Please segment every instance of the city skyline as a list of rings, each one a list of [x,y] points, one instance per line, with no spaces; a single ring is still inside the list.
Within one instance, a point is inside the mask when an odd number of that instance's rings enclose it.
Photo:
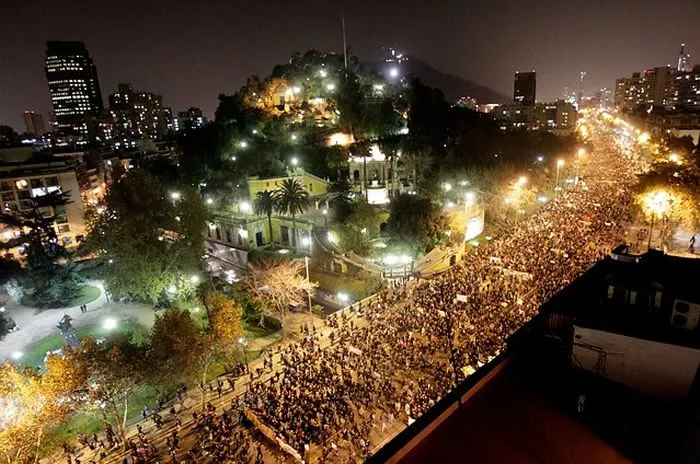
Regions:
[[[577,89],[580,70],[586,70],[586,90],[589,94],[602,87],[613,88],[615,78],[647,68],[675,63],[680,43],[685,43],[693,64],[700,45],[700,34],[691,20],[700,13],[700,5],[687,1],[668,5],[655,2],[618,2],[611,6],[585,9],[582,3],[541,6],[506,1],[496,5],[464,5],[447,1],[437,7],[417,2],[410,8],[399,8],[402,3],[386,2],[379,6],[362,1],[349,8],[338,1],[319,6],[306,1],[292,6],[276,1],[240,8],[208,4],[191,7],[154,3],[138,11],[129,0],[110,10],[90,5],[79,9],[41,1],[28,6],[15,2],[7,6],[3,18],[3,42],[9,45],[0,50],[4,71],[0,76],[0,122],[22,130],[24,110],[33,110],[48,116],[50,102],[43,72],[43,51],[47,40],[83,40],[97,65],[104,94],[114,91],[119,82],[128,81],[163,95],[164,104],[178,111],[192,106],[201,107],[206,116],[212,116],[220,93],[234,93],[251,74],[267,75],[275,64],[286,62],[292,52],[313,49],[342,52],[340,20],[344,10],[351,52],[368,61],[380,59],[383,47],[395,45],[407,53],[420,57],[443,72],[455,74],[509,95],[514,71],[536,69],[538,74],[538,101],[552,100],[562,95],[564,88]],[[624,22],[639,25],[624,32],[618,26]]]

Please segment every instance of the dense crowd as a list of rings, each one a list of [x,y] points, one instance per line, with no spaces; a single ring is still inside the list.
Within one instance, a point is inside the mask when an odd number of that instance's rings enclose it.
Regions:
[[[244,403],[266,424],[276,430],[282,440],[307,458],[322,456],[319,460],[337,461],[346,455],[357,461],[369,455],[382,437],[385,429],[395,423],[409,424],[433,405],[458,382],[502,351],[509,336],[531,318],[545,301],[572,281],[624,239],[623,223],[629,219],[630,189],[635,180],[634,167],[620,153],[594,150],[589,160],[582,163],[580,181],[573,183],[539,213],[517,224],[507,236],[492,241],[465,256],[463,263],[438,277],[382,294],[376,300],[359,308],[356,317],[341,316],[329,318],[326,323],[332,330],[322,350],[324,339],[310,332],[301,344],[287,346],[279,354],[283,367],[272,379],[251,384]]]

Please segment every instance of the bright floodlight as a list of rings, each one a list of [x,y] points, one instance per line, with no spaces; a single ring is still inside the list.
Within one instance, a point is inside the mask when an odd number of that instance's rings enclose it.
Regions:
[[[247,148],[248,145],[246,141],[241,141],[239,144],[240,148]]]
[[[585,155],[586,151],[584,148],[579,148],[578,153],[578,155],[579,157]]]
[[[242,212],[246,213],[251,211],[251,206],[249,202],[244,201],[239,203],[239,210]]]
[[[328,213],[328,209],[323,208],[325,209],[322,210],[322,214],[325,215],[329,214]]]
[[[324,78],[327,77],[328,74],[326,70],[325,69],[321,69],[319,72],[319,75]]]
[[[293,166],[297,166],[298,164],[298,159],[295,157],[293,157],[290,161]]]
[[[444,190],[447,192],[451,191],[452,187],[453,186],[449,183],[444,183],[443,186]]]
[[[395,67],[390,69],[389,74],[392,78],[395,78],[399,76],[399,72],[398,68]]]
[[[669,161],[677,164],[681,164],[681,159],[678,154],[674,153],[673,153],[669,155]]]
[[[528,180],[526,176],[521,176],[520,178],[519,176],[518,182],[517,182],[519,186],[523,186],[527,183],[527,179]]]
[[[253,129],[252,132],[253,135],[257,135],[258,131],[257,129]]]
[[[301,240],[302,247],[303,246],[308,247],[311,243],[310,239],[307,237],[303,237]]]
[[[565,163],[566,162],[562,159],[558,159],[560,160],[557,160],[557,167],[562,167]]]
[[[21,351],[16,351],[12,353],[12,359],[16,361],[17,360],[18,360],[22,357],[24,353]]]
[[[212,202],[214,202],[212,198],[207,198],[206,203],[210,205],[214,203]]]
[[[335,89],[335,85],[336,84],[330,83],[326,85],[326,89],[329,91],[333,91]]]
[[[295,86],[293,89],[294,94],[299,94],[301,92],[301,88],[299,86]]]
[[[177,288],[176,286],[171,284],[172,285],[169,285],[167,289],[167,293],[171,294],[172,295],[176,293],[177,293]]]
[[[232,156],[231,159],[231,160],[235,162],[237,160],[236,156]]]
[[[182,195],[178,192],[172,192],[171,191],[170,196],[173,200],[178,200],[181,196]]]
[[[475,196],[474,192],[467,192],[465,195],[465,199],[467,206],[471,206],[474,204],[475,200]]]
[[[342,302],[344,303],[348,301],[349,300],[349,296],[345,293],[339,292],[337,295],[338,299]]]
[[[449,208],[451,208],[455,206],[454,202],[450,201],[448,201],[446,205]]]
[[[297,140],[297,136],[296,134],[292,134],[291,137],[292,140]]]
[[[194,284],[198,284],[200,281],[200,277],[197,275],[192,275],[190,278],[190,282]]]
[[[117,320],[113,318],[108,318],[103,321],[103,328],[106,330],[112,330],[116,328],[117,326]]]
[[[542,156],[538,156],[537,159],[538,162],[542,162],[544,161],[544,157]]]

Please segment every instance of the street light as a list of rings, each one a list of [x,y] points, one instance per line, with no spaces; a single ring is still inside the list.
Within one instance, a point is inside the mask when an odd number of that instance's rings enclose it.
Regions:
[[[240,148],[244,148],[243,149],[247,148],[248,144],[246,141],[241,141],[239,144]]]
[[[560,170],[563,165],[564,167],[565,161],[562,159],[558,159],[556,165],[557,169],[556,172],[555,191],[557,186],[559,186]]]
[[[322,214],[324,219],[324,228],[326,228],[327,230],[328,224],[328,210],[329,209],[325,208],[322,210]]]
[[[447,183],[443,184],[443,187],[446,192],[448,192],[452,190],[452,185],[450,183]]]
[[[170,195],[171,199],[176,200],[180,199],[181,195],[179,192],[171,192]]]
[[[520,176],[518,180],[517,185],[520,187],[524,186],[527,182],[527,180],[528,180],[526,176]]]
[[[103,324],[103,328],[108,331],[115,329],[117,327],[117,323],[116,319],[112,318],[108,318],[104,320]]]
[[[190,281],[191,283],[196,285],[197,284],[200,282],[200,277],[197,275],[193,275],[190,277]]]
[[[298,159],[296,157],[292,157],[290,161],[292,165],[296,167],[298,164]]]
[[[249,372],[249,367],[247,353],[248,340],[243,336],[238,339],[238,343],[241,348],[242,348],[244,356],[244,359],[246,367],[246,372]]]
[[[251,211],[251,205],[247,201],[243,201],[239,203],[239,210],[240,212],[247,213]]]

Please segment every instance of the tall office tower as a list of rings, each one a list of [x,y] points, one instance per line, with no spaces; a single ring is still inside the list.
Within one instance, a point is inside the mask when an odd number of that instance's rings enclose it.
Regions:
[[[682,72],[691,72],[690,58],[690,54],[685,52],[685,48],[686,44],[682,43],[681,48],[679,52],[678,59],[677,71]]]
[[[45,69],[52,104],[56,120],[56,130],[64,135],[92,136],[95,125],[95,119],[103,107],[103,102],[96,67],[83,42],[47,41]]]
[[[526,106],[534,106],[536,98],[536,73],[534,70],[530,72],[516,72],[514,76],[514,101],[522,104]]]
[[[24,117],[25,129],[26,133],[34,135],[42,135],[46,132],[43,117],[40,113],[33,111],[28,110],[24,112]]]

